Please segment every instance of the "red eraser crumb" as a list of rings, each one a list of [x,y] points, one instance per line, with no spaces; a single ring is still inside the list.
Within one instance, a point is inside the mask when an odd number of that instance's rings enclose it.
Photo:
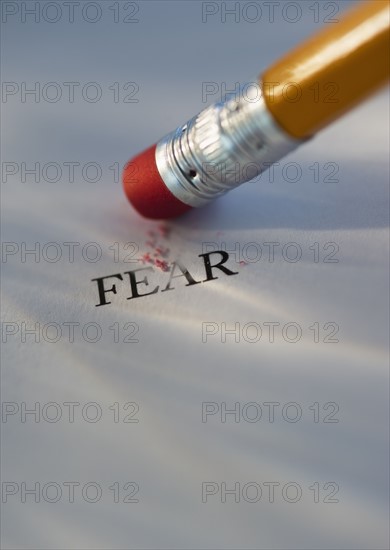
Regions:
[[[144,217],[155,219],[166,219],[176,217],[182,214],[193,207],[185,204],[175,197],[167,188],[158,171],[156,164],[155,155],[156,145],[154,145],[138,155],[126,164],[123,174],[123,182],[124,190],[128,199],[135,209]]]

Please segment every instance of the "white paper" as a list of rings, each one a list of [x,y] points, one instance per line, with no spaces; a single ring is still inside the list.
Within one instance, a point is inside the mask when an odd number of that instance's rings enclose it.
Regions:
[[[127,203],[113,168],[203,108],[199,82],[234,77],[234,63],[228,64],[229,48],[246,59],[237,76],[260,69],[256,56],[247,52],[250,42],[262,50],[261,31],[286,33],[283,44],[263,53],[264,65],[318,26],[309,21],[310,10],[296,26],[277,19],[275,25],[260,25],[202,23],[199,5],[141,2],[138,25],[75,22],[74,26],[13,22],[5,30],[7,82],[98,81],[106,94],[100,102],[22,102],[19,92],[3,105],[6,135],[2,163],[18,171],[2,181],[3,257],[2,432],[3,548],[191,548],[386,549],[388,542],[388,184],[388,91],[379,94],[281,162],[273,174],[243,186],[214,203],[169,223],[142,220]],[[238,274],[229,276],[215,268],[218,279],[187,286],[185,277],[172,279],[173,290],[163,292],[171,275],[156,265],[146,273],[150,286],[138,285],[141,294],[160,286],[157,293],[131,300],[128,271],[153,265],[136,261],[149,253],[152,260],[158,247],[157,259],[182,263],[196,281],[205,281],[204,252],[226,249],[230,256],[225,266]],[[114,103],[109,86],[116,82],[140,81],[140,100],[137,104]],[[173,48],[175,29],[183,40],[185,53],[212,50],[216,34],[220,37],[213,60],[199,59],[192,77],[181,48]],[[95,278],[122,273],[123,280],[106,280],[106,289],[116,282],[117,295],[106,293],[109,304],[100,307]],[[80,171],[90,161],[102,166],[102,178],[96,183],[86,181]],[[44,166],[51,162],[62,166],[62,180],[50,184]],[[23,184],[22,165],[40,164],[38,182],[29,174]],[[29,490],[38,482],[38,503],[28,493],[23,503],[23,482]],[[76,162],[74,182],[70,183],[65,163]],[[37,419],[22,412],[38,403]],[[220,412],[237,404],[238,417]],[[238,488],[238,492],[223,499],[223,488]],[[270,502],[269,483],[276,482],[274,502]],[[229,40],[234,31],[243,37],[243,44]],[[160,65],[170,55],[166,77]],[[24,253],[39,243],[37,256]],[[323,502],[335,489],[336,502]],[[272,343],[269,323],[277,323]],[[294,167],[303,173],[294,184]],[[27,332],[37,326],[37,339]],[[127,494],[139,501],[124,503]],[[69,483],[75,482],[73,503]],[[317,482],[320,502],[314,502]],[[263,489],[257,503],[254,490]],[[295,330],[303,333],[294,344]],[[294,489],[303,495],[296,503]],[[327,335],[339,342],[323,342]],[[297,410],[303,417],[293,422]]]

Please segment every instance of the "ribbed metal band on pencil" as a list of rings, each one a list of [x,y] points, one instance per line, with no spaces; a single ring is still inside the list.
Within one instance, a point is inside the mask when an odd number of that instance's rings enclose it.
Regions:
[[[181,201],[193,207],[199,207],[243,183],[257,176],[305,141],[292,138],[281,129],[269,111],[264,100],[258,83],[249,83],[242,87],[240,94],[223,102],[214,104],[201,112],[187,123],[165,137],[156,146],[156,164],[161,176],[171,193]]]

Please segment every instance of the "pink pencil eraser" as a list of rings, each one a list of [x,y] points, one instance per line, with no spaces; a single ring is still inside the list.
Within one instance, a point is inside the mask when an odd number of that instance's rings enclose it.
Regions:
[[[144,217],[156,219],[166,219],[176,217],[191,209],[192,207],[182,202],[173,195],[168,189],[160,175],[156,165],[155,153],[156,145],[154,145],[138,155],[126,164],[123,174],[123,184],[125,193],[128,199],[135,209]]]

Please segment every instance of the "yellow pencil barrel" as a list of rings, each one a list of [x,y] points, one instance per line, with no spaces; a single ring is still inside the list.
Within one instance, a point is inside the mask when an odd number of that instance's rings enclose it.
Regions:
[[[337,22],[332,24],[300,45],[266,70],[260,78],[260,83],[267,106],[280,126],[290,135],[297,138],[307,138],[326,126],[350,109],[386,82],[389,77],[390,67],[390,34],[389,30],[390,12],[389,0],[368,0],[351,9]]]

